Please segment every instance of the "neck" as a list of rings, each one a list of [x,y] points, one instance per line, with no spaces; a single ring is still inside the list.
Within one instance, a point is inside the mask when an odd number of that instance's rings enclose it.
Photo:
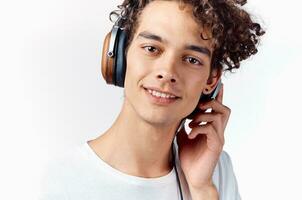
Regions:
[[[104,134],[94,140],[88,142],[101,159],[108,163],[113,167],[125,173],[136,176],[143,177],[159,177],[167,174],[173,169],[172,156],[172,151],[171,147],[175,134],[175,132],[179,122],[177,123],[167,125],[151,123],[141,118],[137,114],[125,100],[123,106],[122,110],[115,122]]]

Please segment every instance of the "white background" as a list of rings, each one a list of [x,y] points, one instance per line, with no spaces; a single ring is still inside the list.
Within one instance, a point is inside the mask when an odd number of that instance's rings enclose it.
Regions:
[[[100,71],[100,55],[105,34],[110,31],[112,24],[108,19],[109,13],[122,1],[78,0],[11,0],[1,2],[0,9],[0,149],[0,199],[35,199],[37,182],[42,171],[50,158],[64,152],[65,149],[97,136],[110,127],[120,110],[122,102],[122,89],[104,84]],[[299,199],[302,175],[301,149],[301,104],[302,100],[301,89],[301,42],[302,29],[298,18],[302,18],[299,1],[250,0],[246,7],[265,28],[267,32],[260,45],[258,54],[242,64],[242,68],[234,74],[227,74],[223,78],[224,86],[224,104],[231,108],[232,112],[225,134],[226,138],[225,149],[231,156],[241,195],[244,200],[291,199]]]

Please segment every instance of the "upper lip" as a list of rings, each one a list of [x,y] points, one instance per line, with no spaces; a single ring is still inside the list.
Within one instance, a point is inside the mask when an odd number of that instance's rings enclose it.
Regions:
[[[164,93],[178,97],[181,97],[179,96],[174,93],[170,91],[165,91],[155,87],[144,87],[142,88],[154,90],[160,92]]]

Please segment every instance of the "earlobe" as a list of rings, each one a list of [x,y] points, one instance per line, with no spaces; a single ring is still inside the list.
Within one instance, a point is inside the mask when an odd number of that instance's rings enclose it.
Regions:
[[[207,81],[207,84],[203,92],[205,94],[210,94],[216,87],[220,78],[221,78],[221,71],[217,69],[214,69],[211,74]]]
[[[204,92],[206,95],[209,91],[209,89],[205,88],[204,91]]]

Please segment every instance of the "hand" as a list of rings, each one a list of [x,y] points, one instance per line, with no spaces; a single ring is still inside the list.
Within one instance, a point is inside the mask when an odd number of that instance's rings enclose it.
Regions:
[[[223,84],[215,100],[213,100],[202,105],[198,105],[203,111],[195,115],[192,121],[189,125],[192,129],[189,136],[186,132],[184,126],[182,128],[177,134],[177,141],[179,148],[179,152],[180,164],[190,188],[190,190],[201,190],[206,187],[213,186],[212,177],[215,167],[219,159],[220,153],[222,152],[224,143],[224,133],[231,111],[230,109],[222,104],[223,92]],[[212,113],[204,113],[208,108],[212,108]],[[200,122],[208,122],[204,125],[199,125]]]

